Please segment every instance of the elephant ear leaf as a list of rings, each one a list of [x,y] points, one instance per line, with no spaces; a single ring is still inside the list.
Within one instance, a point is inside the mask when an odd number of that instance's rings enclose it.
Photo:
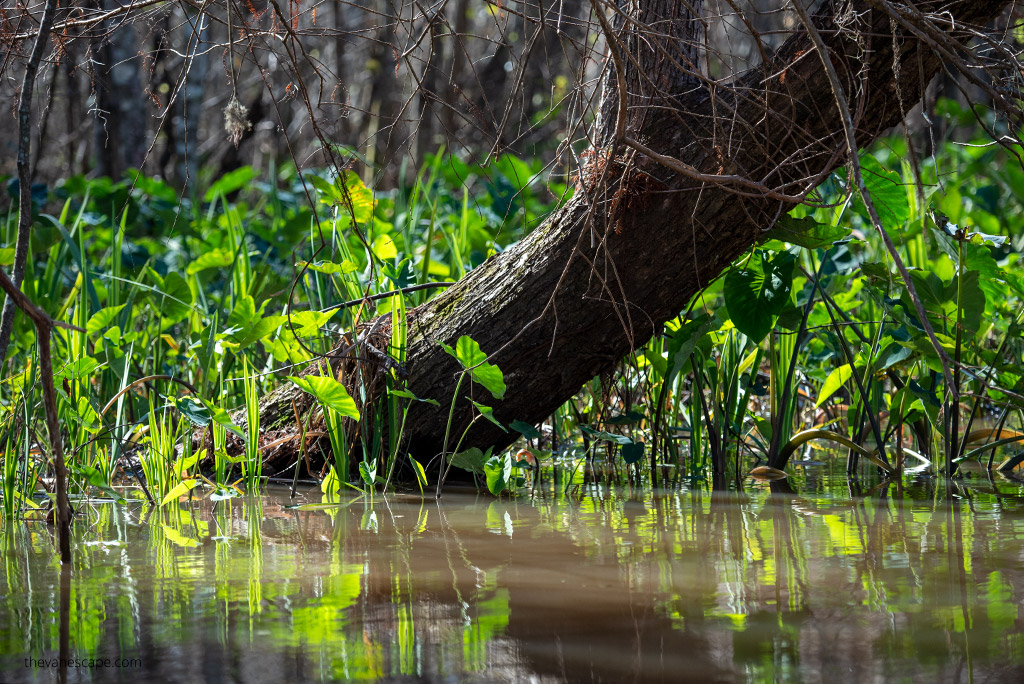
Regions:
[[[746,335],[754,342],[760,342],[771,330],[779,314],[789,301],[795,262],[795,257],[787,252],[781,252],[774,255],[767,252],[757,252],[744,268],[732,270],[726,277],[724,283],[725,304],[731,319],[738,330]]]
[[[289,376],[289,380],[306,392],[313,395],[321,404],[337,412],[342,415],[358,421],[360,417],[360,413],[355,403],[342,383],[330,377],[311,375],[303,377]]]
[[[488,355],[482,351],[478,343],[468,336],[461,336],[454,347],[441,343],[442,348],[449,354],[458,360],[464,369],[469,372],[473,380],[484,387],[497,399],[503,399],[505,392],[507,388],[501,370],[496,366],[486,361]]]

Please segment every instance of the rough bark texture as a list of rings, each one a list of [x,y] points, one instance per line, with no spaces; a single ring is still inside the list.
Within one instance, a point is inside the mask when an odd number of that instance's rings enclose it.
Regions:
[[[410,314],[409,389],[417,395],[440,400],[442,409],[416,403],[405,426],[411,454],[427,461],[441,452],[448,410],[460,367],[437,343],[453,344],[462,334],[471,336],[503,371],[508,388],[504,401],[493,400],[481,387],[464,382],[460,393],[492,406],[499,421],[541,422],[589,379],[612,368],[625,355],[638,348],[749,247],[791,206],[784,201],[754,196],[750,188],[696,182],[620,145],[612,163],[599,151],[590,155],[574,199],[518,244],[475,269],[450,290]],[[766,65],[733,84],[714,88],[652,68],[665,94],[638,98],[651,83],[630,84],[628,136],[710,175],[739,175],[794,195],[811,179],[844,163],[842,125],[821,60],[799,32]],[[852,3],[859,16],[824,8],[815,21],[828,44],[855,114],[859,145],[866,145],[902,119],[939,68],[939,60],[910,34],[900,35],[901,81],[897,92],[890,19],[860,3]],[[1008,4],[1002,0],[943,2],[958,22],[986,23]],[[480,420],[470,432],[465,446],[507,445],[516,437]],[[640,2],[640,21],[663,21],[680,2]],[[453,435],[470,420],[469,402],[459,397]],[[603,118],[613,118],[614,107],[604,107]],[[278,398],[269,397],[267,405],[281,404]],[[678,33],[659,31],[667,40]],[[616,98],[614,86],[604,98]]]

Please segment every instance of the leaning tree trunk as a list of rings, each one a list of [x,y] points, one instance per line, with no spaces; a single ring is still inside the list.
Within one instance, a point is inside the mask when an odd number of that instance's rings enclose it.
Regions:
[[[611,59],[597,138],[604,147],[586,153],[574,198],[522,241],[476,268],[448,291],[409,314],[410,336],[407,359],[409,389],[418,396],[437,399],[442,408],[415,403],[405,424],[409,453],[427,461],[442,452],[449,405],[461,368],[441,347],[469,334],[504,372],[508,388],[503,401],[494,401],[478,386],[463,383],[460,393],[492,406],[499,421],[541,422],[589,379],[614,367],[623,356],[639,348],[769,229],[800,195],[846,161],[843,124],[825,71],[806,34],[798,31],[767,63],[733,83],[712,85],[695,74],[697,31],[701,25],[682,8],[700,5],[669,0],[640,0],[635,18],[651,30],[641,41],[633,32],[634,23],[615,25],[628,94],[624,137],[641,144],[629,147],[616,140],[618,89]],[[896,28],[901,68],[894,68],[890,17],[859,2],[836,2],[827,4],[814,20],[829,49],[854,114],[859,145],[866,145],[898,122],[920,96],[941,64],[935,54],[907,30]],[[959,22],[986,23],[1008,4],[1003,0],[963,0],[943,4]],[[463,446],[506,446],[517,436],[478,420]],[[292,414],[293,389],[283,388],[265,401],[268,422]],[[469,402],[459,396],[452,433],[458,435],[471,418]]]

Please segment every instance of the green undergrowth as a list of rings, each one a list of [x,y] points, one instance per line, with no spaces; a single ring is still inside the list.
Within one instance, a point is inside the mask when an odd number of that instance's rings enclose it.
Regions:
[[[275,446],[281,424],[259,425],[258,404],[272,389],[291,382],[315,398],[318,416],[285,416],[280,422],[299,426],[302,458],[309,443],[331,456],[313,471],[325,492],[384,490],[403,480],[428,492],[450,467],[466,470],[495,495],[518,491],[543,472],[559,473],[567,488],[583,477],[706,486],[739,480],[755,466],[770,477],[796,460],[809,462],[816,447],[848,450],[848,471],[896,477],[913,468],[954,472],[968,459],[995,466],[1020,437],[1024,381],[1020,335],[1024,282],[1017,266],[1024,243],[1024,175],[1016,148],[944,144],[912,169],[902,136],[885,140],[860,158],[873,203],[899,251],[944,357],[929,339],[912,297],[841,171],[828,179],[805,206],[796,207],[615,373],[593,379],[542,424],[498,424],[522,438],[508,451],[463,449],[466,425],[452,425],[457,402],[466,402],[466,383],[477,383],[491,396],[473,407],[474,420],[490,420],[505,391],[504,376],[474,341],[464,337],[449,351],[463,366],[459,390],[443,407],[449,417],[443,469],[414,461],[403,450],[404,417],[415,402],[445,399],[414,396],[400,381],[407,339],[406,312],[534,229],[571,192],[535,162],[504,156],[484,169],[438,153],[420,169],[403,169],[397,190],[369,189],[356,173],[239,168],[189,200],[159,179],[135,173],[119,180],[72,177],[53,187],[34,187],[33,253],[22,289],[55,319],[70,325],[54,332],[58,405],[75,495],[174,501],[185,495],[224,498],[258,490],[268,476],[297,477],[300,469],[268,473],[262,459]],[[19,314],[0,386],[3,515],[10,520],[44,507],[51,485],[32,326]],[[345,385],[325,370],[300,375],[312,358],[337,346],[355,326],[382,315],[390,325],[390,361],[381,377],[357,370]],[[6,213],[0,265],[12,264],[17,209]],[[382,381],[387,387],[379,406],[367,402]],[[945,115],[964,125],[966,114],[947,105]],[[377,296],[372,302],[337,308],[337,304]]]

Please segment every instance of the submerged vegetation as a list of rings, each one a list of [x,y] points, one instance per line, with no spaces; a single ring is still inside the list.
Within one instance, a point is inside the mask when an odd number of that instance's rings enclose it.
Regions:
[[[453,397],[416,397],[402,383],[408,312],[447,284],[520,239],[573,192],[533,163],[506,155],[485,168],[439,152],[421,169],[404,169],[397,190],[375,193],[352,170],[336,176],[279,167],[262,176],[245,166],[217,180],[199,197],[182,197],[160,180],[133,173],[122,180],[71,178],[52,188],[34,187],[33,254],[23,288],[31,300],[68,326],[53,331],[58,406],[75,497],[141,497],[159,505],[198,495],[220,499],[258,490],[267,477],[315,479],[327,493],[391,489],[402,481],[438,491],[451,467],[468,471],[493,494],[514,493],[549,470],[567,488],[582,477],[739,486],[749,470],[778,477],[811,447],[845,448],[848,472],[899,478],[909,469],[931,468],[952,476],[973,460],[1008,471],[1016,467],[1024,394],[1020,332],[1024,282],[1014,270],[1024,246],[1024,171],[1007,161],[1018,148],[945,144],[915,168],[906,159],[904,138],[889,138],[861,157],[866,183],[887,230],[894,236],[941,349],[931,343],[913,302],[841,173],[828,178],[807,206],[798,206],[656,338],[623,362],[618,372],[595,378],[542,425],[500,425],[523,438],[508,450],[463,449],[467,427],[451,421],[471,382],[487,391],[490,403],[500,402],[505,388],[501,369],[467,336],[449,351],[465,369]],[[36,515],[50,492],[33,327],[18,320],[1,387],[3,516],[9,520]],[[343,379],[304,370],[318,356],[349,342],[348,332],[376,318],[386,323],[384,378],[358,371]],[[427,401],[449,408],[444,462],[416,462],[403,451],[403,427],[410,404]],[[259,400],[284,382],[315,396],[321,410],[261,425]],[[974,115],[946,103],[944,113],[954,124]],[[492,407],[475,401],[474,420],[493,420]],[[295,458],[285,464],[272,457],[286,442]],[[13,209],[5,220],[11,246],[17,222]],[[10,245],[0,251],[0,264],[14,258]]]

